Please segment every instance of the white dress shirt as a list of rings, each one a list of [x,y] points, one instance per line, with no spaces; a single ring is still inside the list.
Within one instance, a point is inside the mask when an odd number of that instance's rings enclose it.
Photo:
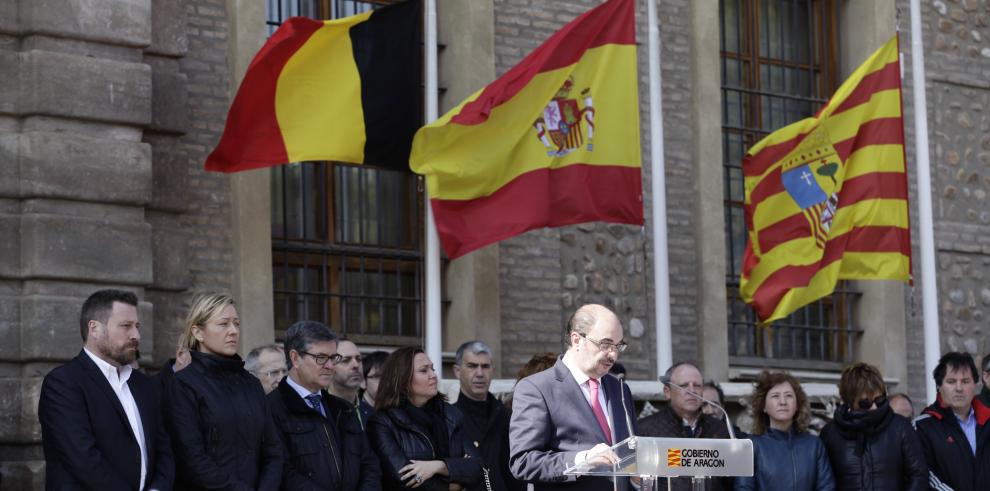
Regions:
[[[144,489],[147,475],[148,457],[141,418],[138,408],[127,383],[133,370],[130,366],[124,366],[119,369],[100,358],[84,347],[84,351],[93,361],[109,383],[123,408],[140,449],[141,457],[141,466],[140,489]]]

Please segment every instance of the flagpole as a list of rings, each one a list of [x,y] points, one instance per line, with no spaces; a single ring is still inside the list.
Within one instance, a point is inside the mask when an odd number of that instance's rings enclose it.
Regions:
[[[424,214],[426,218],[425,231],[425,331],[425,351],[435,367],[438,378],[443,379],[441,305],[440,254],[439,242],[429,197],[429,188],[424,190]],[[425,96],[425,123],[430,123],[438,118],[437,34],[436,0],[425,0],[426,10],[424,18],[425,26],[425,69],[426,73]]]
[[[656,0],[648,0],[648,41],[651,145],[651,188],[653,203],[652,215],[654,267],[655,324],[657,375],[662,375],[672,364],[672,339],[671,332],[667,230],[664,146],[661,106],[660,42],[657,21]]]
[[[910,0],[912,71],[915,124],[915,135],[920,239],[922,294],[923,326],[925,354],[925,374],[932,374],[936,366],[941,352],[937,296],[933,217],[932,206],[928,132],[925,71],[920,8],[919,0]],[[931,376],[925,376],[927,401],[934,401],[937,395],[935,383]]]

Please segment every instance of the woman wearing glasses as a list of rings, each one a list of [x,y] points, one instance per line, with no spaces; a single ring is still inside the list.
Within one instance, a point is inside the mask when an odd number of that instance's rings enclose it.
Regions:
[[[752,440],[755,452],[755,472],[753,476],[736,478],[735,490],[768,490],[785,489],[797,491],[830,491],[836,489],[834,477],[826,450],[820,439],[808,433],[807,429],[810,418],[810,408],[807,397],[800,384],[793,376],[783,372],[764,371],[758,376],[751,400],[754,416]]]
[[[221,292],[198,295],[194,300],[179,344],[188,348],[191,358],[189,366],[174,375],[174,381],[169,385],[166,406],[166,421],[171,434],[176,463],[176,489],[193,490],[208,489],[277,490],[280,484],[282,467],[282,449],[259,381],[243,368],[243,362],[238,355],[240,321],[232,297]]]
[[[821,436],[827,450],[836,478],[837,490],[928,490],[928,469],[919,439],[908,420],[893,413],[886,398],[886,388],[879,371],[873,366],[863,363],[858,363],[844,369],[839,384],[839,391],[842,404],[836,409],[833,421],[823,429]]]
[[[444,396],[438,392],[436,374],[430,358],[420,348],[406,347],[392,353],[383,367],[376,400],[375,412],[367,426],[368,436],[372,447],[378,455],[382,469],[384,490],[401,490],[409,487],[433,491],[454,491],[480,485],[482,474],[480,460],[473,454],[474,450],[462,435],[462,415],[456,408],[446,402]]]

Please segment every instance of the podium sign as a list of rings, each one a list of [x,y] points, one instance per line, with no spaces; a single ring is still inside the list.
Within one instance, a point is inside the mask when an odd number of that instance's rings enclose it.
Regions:
[[[616,444],[608,451],[588,456],[585,463],[575,465],[565,470],[565,475],[610,476],[695,477],[726,476],[752,476],[754,472],[754,455],[752,441],[747,439],[655,438],[634,436]],[[608,459],[598,457],[608,453]]]
[[[752,476],[754,472],[753,444],[749,439],[734,439],[650,438],[639,438],[636,444],[636,469],[639,474],[664,477],[697,476]]]

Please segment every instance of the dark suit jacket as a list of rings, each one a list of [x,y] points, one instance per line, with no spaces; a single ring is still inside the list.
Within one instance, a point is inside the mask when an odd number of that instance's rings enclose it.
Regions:
[[[140,448],[120,402],[106,378],[86,353],[81,352],[73,360],[52,370],[45,378],[42,387],[38,410],[46,462],[46,489],[138,490],[140,486],[141,461]],[[169,438],[162,422],[157,392],[147,376],[135,370],[131,374],[127,384],[138,407],[148,453],[146,489],[172,490],[174,477],[174,464]]]
[[[585,396],[567,367],[559,359],[552,368],[521,380],[515,388],[509,434],[510,446],[510,468],[515,478],[533,483],[536,490],[554,490],[558,489],[598,491],[612,488],[612,479],[597,477],[580,477],[575,480],[562,474],[564,470],[572,465],[578,452],[590,449],[597,444],[606,442],[605,435],[599,425]],[[606,376],[602,378],[602,387],[614,421],[615,439],[613,443],[618,443],[636,432],[628,429],[619,391],[625,389],[629,420],[634,421],[631,392],[614,377]],[[631,489],[627,478],[620,478],[617,485],[620,491]]]
[[[286,451],[282,479],[282,490],[301,490],[380,491],[382,487],[382,477],[378,458],[373,452],[355,414],[355,407],[347,401],[331,395],[325,390],[321,392],[326,418],[310,406],[284,379],[266,398],[274,421]]]

